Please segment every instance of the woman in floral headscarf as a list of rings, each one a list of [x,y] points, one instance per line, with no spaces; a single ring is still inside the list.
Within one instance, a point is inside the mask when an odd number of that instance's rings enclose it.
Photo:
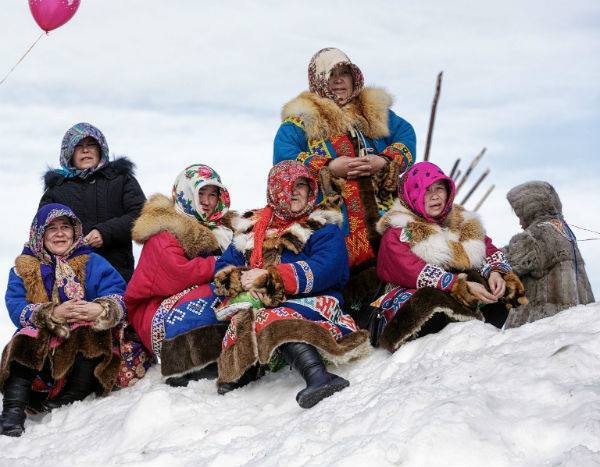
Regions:
[[[263,365],[270,362],[276,351],[305,378],[307,387],[299,392],[296,399],[302,408],[311,407],[324,398],[348,386],[348,381],[326,371],[320,354],[333,364],[359,357],[369,350],[366,331],[358,331],[353,319],[341,311],[342,297],[341,290],[348,278],[348,260],[342,232],[339,227],[343,219],[337,210],[314,210],[318,186],[307,168],[299,162],[285,161],[274,166],[269,173],[266,208],[246,213],[236,222],[233,242],[216,264],[215,291],[230,298],[248,292],[254,300],[254,310],[249,304],[232,316],[219,361],[218,391],[223,394],[248,382],[247,372],[252,372],[255,365]]]
[[[343,229],[349,256],[350,280],[345,290],[346,305],[361,326],[365,324],[364,305],[369,303],[378,286],[375,267],[380,238],[374,227],[381,215],[390,208],[396,195],[398,176],[413,164],[416,156],[416,138],[412,125],[391,111],[392,98],[384,89],[364,87],[363,73],[340,49],[326,48],[317,52],[311,59],[308,70],[309,91],[302,93],[284,106],[282,112],[282,123],[275,138],[273,164],[285,160],[296,160],[302,162],[318,180],[326,203],[332,203],[340,207],[344,217]]]
[[[64,136],[61,147],[60,162],[61,168],[49,170],[45,175],[45,191],[40,202],[40,206],[51,203],[61,203],[70,207],[81,220],[86,241],[99,254],[105,258],[116,268],[126,281],[130,279],[134,266],[131,238],[131,226],[139,214],[145,200],[144,195],[134,175],[134,165],[128,158],[120,157],[111,161],[109,157],[109,148],[103,134],[99,129],[88,123],[78,123],[69,129]]]
[[[95,390],[103,395],[111,390],[117,381],[120,364],[119,354],[113,347],[113,328],[119,324],[124,315],[122,296],[126,285],[118,272],[103,258],[93,252],[84,242],[81,223],[72,210],[62,204],[49,204],[39,210],[32,223],[29,240],[10,273],[6,299],[7,310],[18,330],[3,351],[0,367],[0,388],[4,395],[0,429],[7,436],[20,436],[24,430],[25,408],[33,399],[32,385],[36,393],[43,390],[49,393],[49,398],[43,404],[43,408],[52,409],[84,398]]]
[[[125,298],[131,322],[147,348],[161,358],[161,369],[167,383],[173,385],[187,385],[190,380],[216,375],[216,360],[219,355],[223,336],[227,326],[216,319],[213,309],[216,304],[210,284],[213,278],[216,259],[228,246],[232,239],[230,203],[229,194],[216,172],[206,165],[196,164],[185,168],[176,179],[170,198],[156,193],[146,203],[132,230],[134,241],[143,245],[140,260],[126,291]]]
[[[379,277],[390,285],[388,292],[378,299],[375,304],[380,309],[379,326],[373,326],[371,336],[374,343],[379,340],[382,346],[392,352],[406,341],[441,329],[449,322],[477,319],[489,321],[498,327],[502,326],[508,314],[507,309],[515,305],[526,303],[523,286],[501,251],[493,245],[477,215],[453,203],[455,192],[453,180],[434,164],[420,161],[407,171],[400,181],[398,200],[376,225],[382,237],[377,266]]]

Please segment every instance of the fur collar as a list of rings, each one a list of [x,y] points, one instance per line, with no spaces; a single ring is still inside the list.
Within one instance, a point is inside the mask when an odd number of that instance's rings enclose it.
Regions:
[[[393,102],[392,98],[385,90],[378,88],[366,88],[347,105],[340,107],[331,99],[319,97],[316,93],[304,92],[286,104],[282,110],[282,120],[292,117],[301,118],[308,140],[315,140],[328,139],[334,135],[346,133],[350,127],[356,127],[367,137],[376,139],[389,136],[388,111]]]
[[[209,255],[224,251],[231,241],[233,235],[231,224],[236,215],[230,211],[223,217],[223,225],[215,229],[211,230],[193,219],[177,211],[172,200],[161,194],[155,194],[148,199],[143,208],[140,217],[136,220],[132,229],[132,237],[135,242],[143,244],[152,236],[164,231],[170,232],[176,237],[188,257],[192,258],[202,255]]]
[[[400,240],[409,244],[412,252],[428,263],[451,270],[464,271],[480,268],[483,264],[486,256],[485,231],[479,217],[476,213],[465,210],[461,205],[454,205],[444,222],[440,225],[426,221],[413,213],[396,200],[390,210],[377,222],[377,231],[382,235],[387,229],[392,227],[401,228]]]
[[[334,209],[316,209],[309,216],[306,222],[299,222],[291,224],[284,232],[276,236],[267,232],[263,247],[263,256],[266,267],[278,264],[283,249],[287,249],[295,253],[300,253],[313,233],[327,224],[342,225],[343,219],[341,213]],[[249,256],[254,246],[254,237],[253,228],[258,219],[255,211],[248,211],[233,221],[234,234],[233,243],[238,251]]]
[[[106,166],[94,173],[91,177],[98,175],[103,175],[108,179],[113,179],[120,175],[134,177],[135,175],[135,164],[126,157],[119,157],[114,160],[109,162]],[[61,184],[66,180],[75,180],[73,179],[67,179],[62,175],[58,173],[55,169],[50,169],[43,175],[45,190],[49,189]]]

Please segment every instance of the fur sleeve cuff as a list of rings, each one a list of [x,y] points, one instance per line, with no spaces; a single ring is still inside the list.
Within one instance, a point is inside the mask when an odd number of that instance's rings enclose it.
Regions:
[[[255,290],[265,295],[263,302],[267,307],[275,307],[281,304],[286,299],[285,294],[285,290],[284,279],[276,267],[271,267],[267,269],[268,273],[256,280],[252,287]]]
[[[217,272],[214,279],[215,288],[216,294],[230,297],[234,297],[245,291],[244,290],[241,283],[241,273],[248,269],[244,267],[228,266]]]
[[[405,171],[412,165],[413,161],[413,157],[410,151],[407,146],[399,142],[395,142],[390,145],[383,150],[380,155],[397,164],[399,168],[401,173]]]
[[[520,305],[524,305],[528,303],[528,299],[525,295],[525,290],[523,285],[518,276],[512,272],[510,272],[503,275],[503,278],[506,284],[506,289],[504,297],[505,302],[508,309],[512,308],[513,306],[517,307]]]
[[[124,314],[121,302],[110,297],[101,297],[92,301],[101,305],[103,309],[103,311],[92,326],[92,329],[97,331],[110,329],[116,326],[122,319]]]
[[[40,329],[46,329],[51,333],[59,337],[68,338],[70,334],[70,331],[67,323],[61,320],[56,319],[53,315],[55,305],[49,301],[41,304],[32,314],[31,321],[34,325]]]
[[[467,284],[467,275],[461,272],[458,276],[452,287],[451,292],[452,297],[453,297],[461,303],[470,308],[477,306],[478,298],[473,295],[470,291]]]

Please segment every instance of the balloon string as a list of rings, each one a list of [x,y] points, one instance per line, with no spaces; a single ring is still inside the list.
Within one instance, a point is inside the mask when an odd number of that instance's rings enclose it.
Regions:
[[[17,62],[8,72],[0,82],[0,85],[2,85],[13,71],[18,66],[45,34],[47,34],[46,32],[42,32],[35,41],[27,50],[23,55]]]

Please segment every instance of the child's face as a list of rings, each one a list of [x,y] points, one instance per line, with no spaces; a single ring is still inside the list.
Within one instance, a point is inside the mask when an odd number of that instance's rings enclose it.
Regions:
[[[438,181],[429,186],[425,194],[425,211],[428,216],[434,218],[442,214],[448,198],[448,191],[446,187],[446,183],[443,181]]]

